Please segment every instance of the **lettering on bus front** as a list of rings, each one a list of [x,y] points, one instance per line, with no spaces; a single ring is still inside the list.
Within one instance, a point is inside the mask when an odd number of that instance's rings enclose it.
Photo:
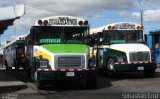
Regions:
[[[40,39],[40,41],[38,42],[43,43],[61,43],[61,39],[57,38],[52,39],[54,38],[51,39],[47,39],[43,38],[45,39]]]
[[[135,29],[135,24],[125,23],[121,23],[123,24],[116,24],[115,27],[116,25],[116,29]]]
[[[77,25],[77,19],[70,19],[67,17],[60,17],[56,19],[49,19],[49,25]]]

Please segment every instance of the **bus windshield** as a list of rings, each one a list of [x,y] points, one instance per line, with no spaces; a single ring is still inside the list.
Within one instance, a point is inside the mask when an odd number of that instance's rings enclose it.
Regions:
[[[42,27],[40,26],[38,27],[34,27],[32,32],[33,32],[34,35],[33,36],[34,41],[39,44],[52,44],[50,43],[58,44],[62,44],[66,43],[73,44],[85,43],[88,41],[86,41],[87,39],[86,38],[89,33],[89,28],[87,27],[44,27],[46,26]]]
[[[118,44],[123,43],[138,43],[142,42],[143,35],[143,31],[141,30],[115,30],[113,31],[104,31],[103,38],[104,36],[104,41],[103,39],[104,43]]]

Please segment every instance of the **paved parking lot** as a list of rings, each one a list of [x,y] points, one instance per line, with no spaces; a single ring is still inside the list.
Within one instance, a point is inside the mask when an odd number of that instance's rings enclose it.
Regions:
[[[105,76],[101,75],[98,76],[98,81],[97,85],[95,89],[88,89],[83,81],[71,82],[63,82],[55,85],[49,86],[45,86],[47,87],[43,90],[37,90],[35,84],[26,76],[26,72],[24,71],[8,71],[2,70],[0,71],[1,77],[0,83],[1,85],[1,91],[0,89],[1,94],[5,93],[16,93],[19,95],[19,99],[21,98],[28,99],[32,98],[37,99],[71,99],[69,98],[78,99],[105,99],[116,99],[114,98],[120,99],[125,97],[123,96],[127,96],[127,93],[136,93],[134,94],[140,93],[149,94],[160,93],[160,68],[158,68],[156,72],[156,74],[154,78],[145,78],[142,73],[126,73],[118,74],[120,75],[116,78],[109,78]],[[2,85],[3,81],[6,85],[8,81],[8,84],[12,84],[12,86],[10,85],[3,87]]]

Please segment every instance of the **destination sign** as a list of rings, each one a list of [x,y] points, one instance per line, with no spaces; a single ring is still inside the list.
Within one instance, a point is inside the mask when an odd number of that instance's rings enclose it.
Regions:
[[[49,24],[50,26],[55,25],[78,25],[77,19],[72,19],[68,17],[59,17],[55,19],[49,19]]]
[[[116,29],[135,29],[135,24],[127,23],[123,23],[121,24],[117,24],[115,25]]]
[[[58,38],[50,39],[45,38],[47,39],[43,38],[45,39],[40,39],[40,41],[38,42],[43,43],[61,43],[61,39]]]

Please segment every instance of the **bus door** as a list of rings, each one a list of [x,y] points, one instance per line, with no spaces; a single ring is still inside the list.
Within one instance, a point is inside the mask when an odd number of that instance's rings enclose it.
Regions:
[[[155,57],[156,61],[156,63],[160,63],[160,33],[158,34],[156,34],[152,35],[152,45],[153,43],[152,47],[154,50]]]

